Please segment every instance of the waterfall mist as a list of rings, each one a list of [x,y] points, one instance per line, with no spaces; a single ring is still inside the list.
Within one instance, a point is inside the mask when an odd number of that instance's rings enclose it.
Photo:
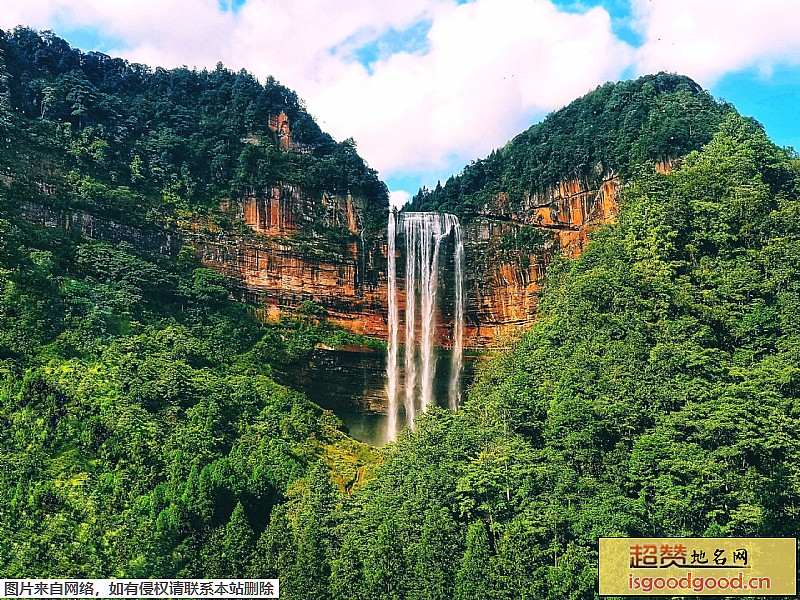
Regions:
[[[397,214],[393,211],[389,214],[388,233],[388,305],[389,334],[387,364],[387,393],[389,402],[388,439],[394,440],[400,428],[400,384],[402,375],[405,389],[404,404],[406,424],[413,428],[417,410],[425,411],[434,401],[434,381],[436,369],[435,343],[436,339],[436,314],[443,247],[448,248],[448,238],[452,237],[453,257],[453,309],[452,352],[448,398],[449,407],[455,411],[460,404],[464,316],[463,271],[464,255],[462,232],[457,216],[448,214],[406,212]],[[396,255],[398,234],[405,239],[405,279],[404,368],[402,372],[399,366],[399,343],[400,319]]]

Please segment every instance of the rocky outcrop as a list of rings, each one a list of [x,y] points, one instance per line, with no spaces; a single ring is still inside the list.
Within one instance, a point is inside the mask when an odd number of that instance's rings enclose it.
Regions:
[[[247,190],[239,201],[225,203],[221,208],[232,220],[246,226],[251,233],[214,233],[200,232],[186,236],[186,241],[195,247],[204,265],[224,273],[238,296],[261,304],[261,318],[275,319],[283,312],[295,310],[303,301],[313,301],[326,309],[331,320],[360,333],[381,337],[387,335],[385,253],[379,240],[373,240],[357,235],[363,230],[364,199],[350,195],[326,192],[310,195],[296,185],[281,184],[262,190]]]
[[[27,221],[48,227],[73,231],[87,238],[100,240],[112,243],[126,242],[142,252],[153,255],[176,257],[182,244],[181,237],[178,232],[155,227],[148,229],[130,226],[113,219],[96,215],[85,210],[75,209],[58,209],[31,202],[25,202],[20,207],[20,216]]]
[[[282,312],[290,312],[306,301],[313,301],[326,309],[331,320],[360,333],[381,337],[386,336],[386,278],[379,280],[375,275],[375,255],[379,250],[364,243],[351,242],[337,251],[324,250],[314,243],[266,238],[262,239],[225,234],[211,240],[205,235],[190,242],[198,249],[203,264],[225,274],[238,297],[261,304],[262,318],[274,319]]]
[[[354,199],[352,195],[327,192],[323,192],[316,198],[305,193],[299,186],[291,184],[279,184],[265,189],[246,189],[240,201],[234,203],[228,202],[222,205],[221,209],[230,216],[243,222],[255,233],[269,237],[274,237],[298,234],[311,229],[330,228],[342,228],[354,235],[362,230],[364,203],[363,199]]]
[[[612,173],[595,183],[576,179],[560,182],[551,188],[526,195],[522,203],[513,208],[505,194],[497,194],[465,227],[467,269],[467,347],[503,346],[523,327],[533,322],[538,304],[540,286],[549,263],[559,251],[569,257],[576,257],[586,245],[589,232],[601,223],[616,219],[620,180]],[[544,237],[544,243],[532,253],[521,248],[508,249],[505,240],[513,240],[526,227],[541,231]]]

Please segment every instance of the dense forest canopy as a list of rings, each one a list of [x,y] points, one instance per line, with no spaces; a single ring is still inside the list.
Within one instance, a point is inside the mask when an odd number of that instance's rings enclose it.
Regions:
[[[225,199],[281,182],[298,184],[311,194],[326,192],[350,193],[367,198],[366,224],[373,230],[383,223],[388,204],[387,188],[357,154],[353,140],[336,142],[318,126],[295,93],[268,76],[263,85],[245,70],[235,73],[218,64],[214,71],[152,68],[95,52],[83,53],[51,33],[19,27],[9,32],[0,31],[0,117],[10,132],[0,164],[1,169],[21,175],[15,167],[24,162],[32,177],[51,178],[55,175],[82,179],[109,188],[122,188],[152,198],[157,205],[168,198],[179,205],[213,208]],[[281,152],[270,118],[284,113],[289,120],[295,152]]]
[[[321,486],[331,493],[352,486],[358,468],[375,462],[370,449],[344,436],[340,421],[285,385],[287,368],[308,356],[316,344],[335,345],[370,342],[326,323],[321,307],[307,302],[272,326],[254,320],[253,306],[231,301],[224,276],[200,265],[192,248],[185,245],[172,260],[132,244],[86,239],[79,228],[44,227],[23,213],[35,205],[111,218],[111,226],[145,233],[168,231],[179,215],[214,214],[216,204],[247,186],[265,186],[281,181],[368,194],[376,216],[386,209],[386,189],[347,141],[338,144],[319,130],[294,93],[270,79],[263,86],[246,72],[151,69],[95,53],[84,54],[53,35],[21,28],[0,34],[0,386],[0,573],[1,577],[174,576],[242,576],[277,507],[297,502]],[[280,152],[268,118],[282,111],[292,120],[294,138],[305,152]],[[245,136],[259,140],[258,145],[241,141]]]
[[[13,216],[14,195],[0,191],[2,240],[0,260],[0,425],[0,574],[4,577],[238,575],[275,507],[305,489],[314,476],[345,486],[359,464],[370,463],[369,450],[342,435],[339,420],[281,384],[285,367],[309,354],[316,343],[338,344],[359,341],[301,310],[274,326],[258,326],[245,305],[230,301],[221,274],[198,266],[188,255],[178,265],[142,256],[130,245],[87,241],[73,234],[26,224]]]
[[[501,193],[507,194],[513,207],[519,207],[527,195],[545,190],[561,181],[572,179],[589,182],[590,187],[612,174],[628,178],[640,166],[681,157],[708,142],[724,114],[732,109],[727,104],[718,102],[688,77],[660,72],[630,81],[607,83],[548,116],[484,159],[472,162],[459,174],[433,190],[421,189],[411,201],[411,210],[438,210],[455,213],[467,218],[481,210],[492,196]]]
[[[390,450],[374,481],[346,505],[348,530],[331,544],[331,588],[336,598],[593,598],[597,588],[597,541],[600,536],[667,537],[793,537],[800,527],[800,214],[800,162],[772,144],[758,124],[731,113],[702,150],[688,154],[681,167],[669,175],[641,174],[633,177],[621,200],[619,222],[599,229],[580,258],[561,262],[550,269],[537,323],[512,349],[492,360],[482,372],[461,412],[429,411],[418,427]]]

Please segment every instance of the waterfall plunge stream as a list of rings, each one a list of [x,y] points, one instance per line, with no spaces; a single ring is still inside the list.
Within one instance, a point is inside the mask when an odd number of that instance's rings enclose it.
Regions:
[[[460,402],[464,319],[463,273],[464,251],[461,227],[457,217],[449,214],[409,212],[398,214],[391,210],[388,225],[388,296],[389,330],[387,365],[387,392],[389,404],[387,435],[389,440],[395,439],[399,428],[401,368],[399,362],[400,312],[398,304],[398,291],[396,253],[398,234],[404,237],[406,250],[405,279],[404,368],[402,374],[404,381],[404,404],[406,424],[412,427],[418,410],[425,411],[434,401],[434,381],[436,366],[434,347],[436,335],[436,312],[442,247],[447,247],[447,238],[453,237],[453,323],[449,391],[449,407],[457,411]]]

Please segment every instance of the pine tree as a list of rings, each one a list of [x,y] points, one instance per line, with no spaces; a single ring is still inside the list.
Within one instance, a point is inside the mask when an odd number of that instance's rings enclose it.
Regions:
[[[224,563],[227,571],[226,577],[234,578],[243,576],[247,565],[253,553],[255,534],[246,516],[242,503],[238,502],[225,529],[223,540]]]

